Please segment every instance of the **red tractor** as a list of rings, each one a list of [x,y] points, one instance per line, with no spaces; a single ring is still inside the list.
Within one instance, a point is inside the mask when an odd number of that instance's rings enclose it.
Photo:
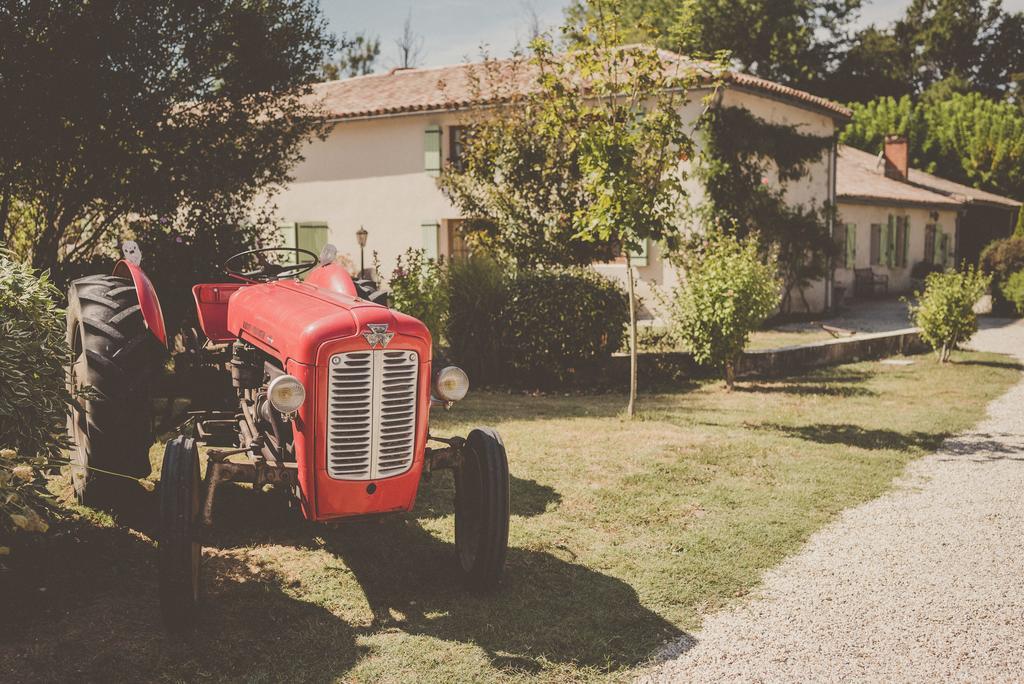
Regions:
[[[203,529],[212,524],[216,490],[224,482],[245,482],[258,489],[270,485],[287,493],[308,520],[331,522],[412,510],[421,479],[437,468],[452,468],[455,476],[455,547],[462,572],[471,589],[492,590],[500,580],[506,556],[509,520],[509,473],[504,443],[492,428],[475,428],[464,438],[431,436],[428,426],[431,407],[461,400],[468,389],[468,377],[459,367],[433,362],[431,337],[423,322],[388,308],[368,283],[354,280],[334,258],[336,251],[329,244],[320,256],[296,248],[251,250],[229,258],[223,269],[238,282],[199,284],[192,289],[209,362],[231,374],[231,410],[194,411],[177,436],[166,444],[159,486],[158,553],[161,610],[165,625],[174,631],[190,627],[196,615]],[[125,257],[110,274],[74,280],[69,290],[68,339],[75,356],[68,382],[85,397],[68,422],[73,443],[72,478],[76,496],[87,506],[117,506],[123,479],[110,473],[140,478],[150,475],[151,386],[168,342],[159,302],[134,243],[125,243]],[[199,445],[207,446],[205,475],[201,476]]]

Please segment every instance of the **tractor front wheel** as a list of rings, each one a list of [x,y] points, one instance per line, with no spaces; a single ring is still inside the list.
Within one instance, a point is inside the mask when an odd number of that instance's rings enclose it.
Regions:
[[[160,503],[158,537],[159,592],[162,617],[165,627],[172,632],[186,631],[193,626],[199,598],[199,574],[201,555],[201,544],[199,540],[201,487],[198,452],[194,439],[178,436],[166,444],[160,482]]]
[[[492,428],[478,428],[471,431],[466,441],[462,462],[455,470],[455,539],[460,565],[469,588],[480,591],[491,591],[499,584],[504,567],[508,543],[510,509],[509,498],[510,479],[506,452],[500,436]]]

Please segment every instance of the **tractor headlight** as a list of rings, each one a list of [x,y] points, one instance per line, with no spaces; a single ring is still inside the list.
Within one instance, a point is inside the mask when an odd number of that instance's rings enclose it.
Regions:
[[[269,383],[267,395],[272,406],[281,413],[287,415],[296,412],[305,400],[305,389],[301,382],[293,376],[285,374],[275,378]]]
[[[442,400],[452,402],[462,400],[469,390],[469,381],[468,376],[462,369],[455,366],[446,366],[435,374],[433,386],[435,396]]]

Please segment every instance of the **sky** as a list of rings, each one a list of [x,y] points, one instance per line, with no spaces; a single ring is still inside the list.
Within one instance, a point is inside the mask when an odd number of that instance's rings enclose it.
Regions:
[[[480,57],[480,45],[486,45],[490,55],[506,56],[517,43],[525,43],[529,34],[530,14],[535,14],[544,28],[560,26],[567,0],[320,0],[333,32],[352,34],[362,31],[381,37],[381,52],[377,69],[387,69],[397,65],[396,39],[401,33],[405,19],[411,13],[412,29],[424,38],[421,66],[439,66],[459,63]],[[888,24],[901,15],[910,0],[865,0],[859,24]],[[1004,8],[1011,11],[1024,10],[1024,0],[1003,0]]]

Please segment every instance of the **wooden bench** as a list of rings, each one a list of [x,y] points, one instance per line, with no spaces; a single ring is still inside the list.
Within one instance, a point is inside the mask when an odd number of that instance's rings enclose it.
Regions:
[[[855,276],[854,289],[855,296],[865,296],[888,295],[888,275],[882,274],[877,274],[870,268],[854,269]]]

